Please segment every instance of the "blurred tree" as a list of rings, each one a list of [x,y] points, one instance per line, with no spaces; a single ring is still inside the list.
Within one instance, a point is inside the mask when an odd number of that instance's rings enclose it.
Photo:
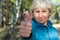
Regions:
[[[2,23],[2,0],[0,0],[0,26],[2,26],[1,21]]]
[[[8,24],[11,18],[12,16],[13,18],[13,9],[15,6],[14,2],[16,1],[7,0],[5,1],[3,0],[3,14],[7,15],[7,18],[9,18],[5,20],[9,20],[7,22]]]
[[[19,13],[21,11],[23,12],[23,9],[26,9],[26,8],[29,9],[29,7],[31,5],[32,0],[3,0],[3,13],[5,16],[6,17],[6,22],[8,25],[9,23],[13,23],[13,26],[12,25],[8,26],[11,27],[4,38],[4,40],[6,38],[7,40],[8,36],[11,36],[12,39],[11,40],[14,40],[14,38],[16,39],[16,35],[19,30],[17,30],[17,28],[15,30],[14,27],[15,27],[16,21],[18,19],[16,17],[17,17],[17,14],[19,15],[20,13]],[[14,38],[12,38],[12,35],[13,35]],[[13,32],[14,30],[15,32]],[[11,34],[13,32],[13,34]],[[12,20],[12,21],[11,21]],[[13,22],[14,22],[14,23]],[[10,33],[9,32],[10,32]],[[16,33],[16,34],[15,34]],[[9,39],[10,39],[10,38]]]
[[[24,0],[24,8],[25,8],[29,9],[30,5],[31,5],[33,0]]]

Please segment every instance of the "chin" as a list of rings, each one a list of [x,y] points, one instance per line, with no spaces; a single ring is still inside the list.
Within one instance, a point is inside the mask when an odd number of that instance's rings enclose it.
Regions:
[[[39,20],[40,23],[45,23],[47,21],[45,20],[40,20],[42,21]]]
[[[39,23],[45,23],[45,21],[43,20],[38,20]]]

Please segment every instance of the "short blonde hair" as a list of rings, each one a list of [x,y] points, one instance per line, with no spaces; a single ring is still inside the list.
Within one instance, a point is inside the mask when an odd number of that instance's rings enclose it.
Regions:
[[[32,5],[30,7],[30,12],[32,13],[35,8],[40,7],[44,8],[48,8],[50,12],[53,12],[53,2],[52,4],[51,0],[33,0]]]

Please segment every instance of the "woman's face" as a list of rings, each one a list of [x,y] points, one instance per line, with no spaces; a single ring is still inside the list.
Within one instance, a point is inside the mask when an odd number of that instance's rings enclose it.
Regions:
[[[42,23],[48,22],[47,21],[50,15],[50,13],[48,9],[48,8],[43,9],[39,7],[39,8],[34,9],[33,13],[35,13],[33,15],[37,22]]]

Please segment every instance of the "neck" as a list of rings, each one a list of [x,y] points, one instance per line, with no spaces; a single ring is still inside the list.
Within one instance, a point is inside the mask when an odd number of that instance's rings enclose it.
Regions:
[[[47,26],[47,22],[46,22],[43,24]]]

